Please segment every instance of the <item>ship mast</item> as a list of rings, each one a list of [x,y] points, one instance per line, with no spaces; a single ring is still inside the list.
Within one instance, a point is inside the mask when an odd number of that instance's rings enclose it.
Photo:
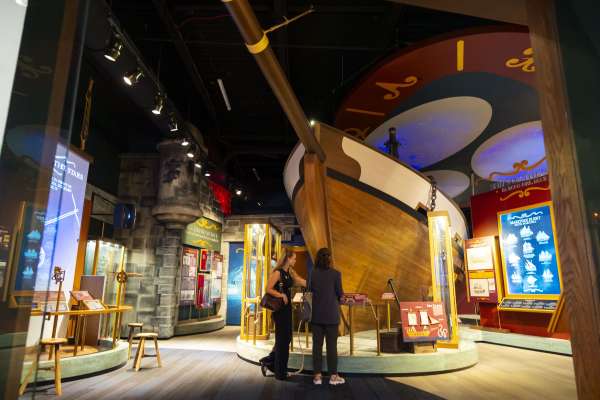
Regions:
[[[309,121],[270,46],[267,34],[261,27],[252,9],[246,0],[222,0],[231,15],[239,30],[249,51],[255,58],[260,68],[288,118],[297,135],[308,153],[316,154],[322,163],[325,159],[325,155],[320,145],[316,139],[309,125]]]

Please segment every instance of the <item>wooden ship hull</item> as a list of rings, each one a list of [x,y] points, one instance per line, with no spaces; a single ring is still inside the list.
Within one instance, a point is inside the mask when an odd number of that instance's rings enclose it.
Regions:
[[[291,200],[312,260],[320,247],[331,248],[335,267],[342,271],[344,291],[366,293],[373,302],[379,302],[381,294],[387,290],[387,279],[394,278],[401,300],[420,300],[427,296],[432,283],[426,213],[420,213],[419,208],[426,210],[429,203],[431,184],[428,178],[406,165],[325,124],[317,123],[312,127],[270,46],[267,33],[260,25],[247,0],[226,0],[224,4],[238,27],[248,50],[253,56],[300,140],[287,162],[284,171],[284,184]],[[466,238],[466,224],[460,208],[442,193],[438,192],[436,210],[448,210],[453,231]],[[374,329],[374,319],[369,308],[356,313],[355,326],[357,330]]]
[[[381,303],[381,293],[389,292],[388,279],[393,279],[401,301],[418,301],[429,297],[432,284],[432,276],[429,252],[429,236],[426,213],[431,192],[431,184],[428,178],[400,162],[329,126],[317,123],[313,132],[327,157],[323,164],[313,154],[307,154],[301,144],[294,149],[285,167],[284,180],[287,192],[292,202],[308,249],[313,258],[320,247],[330,247],[336,269],[341,271],[345,292],[366,293],[373,303]],[[466,238],[465,220],[460,208],[442,193],[438,192],[436,210],[448,210],[454,232]],[[354,330],[376,329],[371,307],[354,311]],[[393,306],[392,322],[399,319],[397,307]]]

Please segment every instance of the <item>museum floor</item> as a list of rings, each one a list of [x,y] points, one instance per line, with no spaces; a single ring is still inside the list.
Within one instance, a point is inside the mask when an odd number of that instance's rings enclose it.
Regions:
[[[573,367],[571,357],[519,349],[482,343],[478,344],[480,360],[475,367],[451,373],[420,376],[408,376],[388,378],[348,376],[346,385],[338,387],[312,386],[310,376],[298,376],[287,382],[276,381],[272,378],[263,378],[258,367],[239,359],[235,352],[235,339],[239,329],[229,327],[214,333],[181,337],[160,342],[163,368],[155,368],[155,359],[145,357],[140,372],[133,372],[130,363],[126,366],[104,374],[63,383],[63,394],[59,399],[132,399],[239,399],[248,400],[289,398],[294,399],[486,399],[576,399]],[[54,399],[54,386],[43,386],[38,388],[35,399]],[[30,391],[22,398],[32,398]]]

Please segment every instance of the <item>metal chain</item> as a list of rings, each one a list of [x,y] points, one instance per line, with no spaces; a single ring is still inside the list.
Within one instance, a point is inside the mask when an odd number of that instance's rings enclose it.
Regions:
[[[430,211],[434,211],[436,207],[437,189],[437,184],[434,177],[432,176],[428,176],[431,182],[431,188],[430,207]]]

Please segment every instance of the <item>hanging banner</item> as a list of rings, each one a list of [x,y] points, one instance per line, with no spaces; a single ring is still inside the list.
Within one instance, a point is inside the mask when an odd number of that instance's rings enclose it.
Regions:
[[[560,263],[556,244],[552,205],[550,201],[518,209],[498,213],[498,221],[501,244],[501,252],[507,296],[522,298],[558,299],[562,290]]]

